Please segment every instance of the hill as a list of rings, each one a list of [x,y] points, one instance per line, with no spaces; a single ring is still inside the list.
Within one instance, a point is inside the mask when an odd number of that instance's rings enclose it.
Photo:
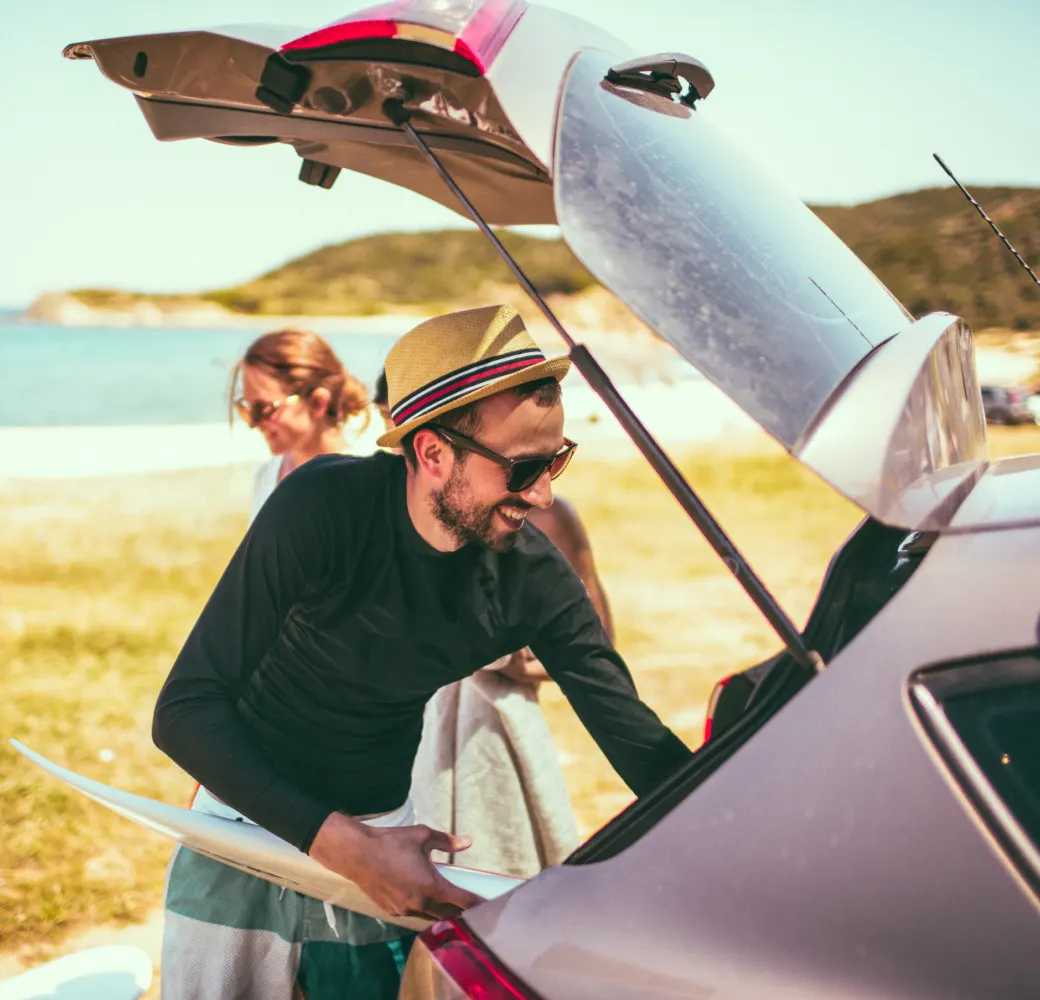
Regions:
[[[425,311],[480,303],[502,295],[513,283],[507,269],[476,229],[379,235],[321,248],[244,284],[210,292],[181,295],[155,295],[87,289],[69,293],[77,302],[94,309],[121,310],[147,303],[165,313],[194,308],[219,307],[247,315],[362,315],[393,311]],[[1016,329],[1040,329],[1040,292],[956,189],[925,189],[851,207],[821,206],[812,209],[848,244],[915,315],[942,308],[965,316],[976,329],[998,326]],[[502,232],[503,241],[544,294],[556,297],[591,291],[596,282],[562,242]],[[975,188],[974,195],[1034,268],[1040,267],[1040,188]]]
[[[1040,328],[1040,290],[956,189],[926,189],[852,207],[814,207],[814,211],[852,248],[916,317],[941,308],[965,317],[975,329],[999,326],[1022,330]],[[977,187],[971,192],[1034,270],[1040,269],[1040,188]]]

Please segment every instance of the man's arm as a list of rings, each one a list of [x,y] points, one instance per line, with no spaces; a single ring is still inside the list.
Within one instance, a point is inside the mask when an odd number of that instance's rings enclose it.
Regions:
[[[557,495],[552,505],[545,509],[534,508],[527,516],[564,555],[584,585],[610,642],[614,642],[613,620],[606,594],[596,571],[589,538],[574,505]],[[528,684],[536,688],[551,677],[528,647],[514,654],[500,671],[514,681]]]
[[[336,546],[345,551],[349,543],[345,518],[337,518],[304,468],[283,482],[260,510],[191,631],[159,695],[153,719],[153,739],[156,745],[213,793],[252,820],[305,851],[332,808],[300,789],[272,760],[240,716],[236,705],[248,682],[278,635],[292,606],[330,571]]]
[[[557,495],[552,505],[544,510],[534,509],[527,516],[562,552],[585,586],[610,641],[614,643],[614,630],[612,616],[606,594],[596,570],[590,540],[575,506],[563,497]]]
[[[584,725],[617,772],[637,796],[646,793],[691,756],[691,752],[639,698],[628,669],[608,639],[602,623],[580,579],[558,551],[549,550],[541,554],[531,571],[527,589],[531,621],[537,622],[537,634],[529,644],[553,680],[557,682]]]
[[[155,744],[222,800],[334,871],[351,880],[390,915],[453,916],[480,898],[451,884],[432,866],[430,851],[460,852],[469,846],[469,839],[419,827],[372,829],[300,789],[271,759],[238,714],[236,705],[245,686],[278,635],[292,606],[332,575],[342,582],[350,571],[350,528],[341,493],[322,492],[320,466],[303,466],[285,479],[261,508],[184,645],[159,696],[152,725]]]

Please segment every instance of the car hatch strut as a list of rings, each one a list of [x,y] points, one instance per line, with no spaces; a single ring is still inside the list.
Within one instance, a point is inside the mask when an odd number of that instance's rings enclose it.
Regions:
[[[819,654],[807,648],[797,628],[659,444],[623,398],[607,374],[587,348],[574,341],[526,275],[410,122],[410,112],[399,98],[388,98],[383,105],[383,112],[390,121],[402,129],[432,166],[498,252],[523,288],[566,344],[573,364],[610,410],[642,454],[775,631],[791,655],[801,666],[815,674],[823,669],[824,663]]]

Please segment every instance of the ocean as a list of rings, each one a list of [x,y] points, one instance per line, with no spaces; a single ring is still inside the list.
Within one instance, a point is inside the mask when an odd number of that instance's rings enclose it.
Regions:
[[[20,320],[20,314],[0,311],[0,428],[55,427],[125,427],[217,424],[228,421],[228,397],[232,368],[250,342],[263,331],[259,328],[218,329],[61,327]],[[315,323],[351,372],[371,390],[394,341],[417,321],[407,317],[377,317],[329,325]],[[599,346],[596,355],[618,385],[627,389],[646,380],[622,351],[617,356]],[[666,369],[670,383],[697,380],[700,376],[678,356],[662,355],[653,362],[658,377]],[[568,398],[583,394],[577,377],[568,382]]]
[[[234,364],[260,330],[62,327],[18,321],[18,314],[0,314],[0,427],[69,427],[212,424],[227,420],[230,377]],[[372,389],[395,337],[384,321],[375,320],[371,331],[323,333],[351,372]],[[396,334],[408,329],[407,321]]]
[[[228,416],[228,395],[233,365],[261,329],[208,329],[63,327],[21,321],[18,314],[0,312],[0,480],[134,475],[184,469],[259,463],[268,456],[263,438]],[[648,366],[619,343],[617,352],[600,343],[595,354],[651,432],[665,445],[715,441],[758,430],[740,410],[676,354],[656,351]],[[413,326],[412,318],[376,317],[370,320],[315,324],[351,371],[371,389],[396,338]],[[585,448],[602,447],[610,455],[634,453],[612,415],[580,377],[569,378],[566,390],[567,433]]]

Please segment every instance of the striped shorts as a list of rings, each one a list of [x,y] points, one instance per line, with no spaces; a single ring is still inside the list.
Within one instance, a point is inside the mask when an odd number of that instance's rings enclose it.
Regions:
[[[289,1000],[302,997],[306,1000],[395,1000],[405,962],[415,934],[408,929],[320,902],[179,846],[175,849],[167,874],[161,972],[161,1000]],[[191,808],[228,818],[249,821],[201,788]],[[396,812],[368,821],[373,826],[406,826],[415,822],[410,800]]]

